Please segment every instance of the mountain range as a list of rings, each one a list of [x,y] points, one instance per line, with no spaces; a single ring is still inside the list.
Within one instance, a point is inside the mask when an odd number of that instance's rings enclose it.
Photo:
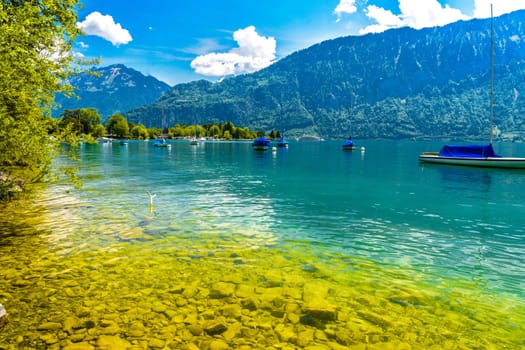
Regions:
[[[96,108],[104,120],[116,113],[123,113],[137,107],[155,102],[165,92],[169,90],[169,85],[151,76],[145,76],[140,72],[120,64],[103,67],[90,69],[94,74],[83,73],[72,78],[70,82],[76,89],[75,93],[79,98],[66,98],[61,95],[56,95],[55,100],[61,106],[53,114],[58,117],[65,109],[71,110],[82,108]]]
[[[491,19],[476,19],[454,23],[446,26],[416,30],[408,28],[393,29],[379,34],[343,37],[322,42],[283,58],[267,68],[254,73],[228,78],[216,83],[202,80],[173,86],[154,101],[123,112],[129,121],[151,127],[171,126],[177,123],[194,124],[232,122],[236,125],[258,130],[281,130],[289,137],[310,134],[330,138],[340,138],[351,134],[357,138],[464,139],[488,139],[489,117],[491,31]],[[525,127],[525,103],[523,95],[525,90],[525,10],[494,18],[495,85],[494,92],[494,124],[498,137],[508,139],[520,139]]]

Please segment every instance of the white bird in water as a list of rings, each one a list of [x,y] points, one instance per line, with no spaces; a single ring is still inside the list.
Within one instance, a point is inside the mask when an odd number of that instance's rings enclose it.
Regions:
[[[150,205],[150,211],[152,212],[154,211],[153,202],[153,198],[157,195],[155,194],[151,194],[148,190],[147,193],[149,197],[150,202],[149,207]]]

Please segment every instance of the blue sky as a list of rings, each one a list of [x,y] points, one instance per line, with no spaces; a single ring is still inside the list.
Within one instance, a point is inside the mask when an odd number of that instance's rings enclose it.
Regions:
[[[101,66],[120,63],[162,80],[171,85],[201,79],[217,81],[225,77],[257,71],[290,54],[324,40],[350,35],[358,35],[406,26],[416,29],[443,25],[463,19],[490,17],[490,2],[494,7],[495,16],[525,8],[525,0],[258,0],[155,0],[150,2],[134,0],[83,0],[83,7],[78,12],[78,25],[86,35],[77,39],[74,49],[76,55],[87,58],[101,58]]]

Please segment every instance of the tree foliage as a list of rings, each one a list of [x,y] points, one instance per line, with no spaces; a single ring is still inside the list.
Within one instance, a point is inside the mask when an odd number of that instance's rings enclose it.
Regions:
[[[84,134],[94,134],[95,130],[100,131],[98,127],[101,123],[101,117],[97,110],[93,108],[85,108],[81,109],[72,110],[66,110],[61,114],[62,118],[59,124],[61,128],[64,128],[69,125],[72,130],[79,135]]]
[[[77,19],[76,10],[78,0],[56,0],[24,1],[0,0],[0,80],[0,173],[14,175],[28,182],[40,180],[49,172],[55,148],[58,144],[60,138],[51,139],[48,132],[54,127],[50,115],[55,93],[59,91],[70,93],[72,88],[64,82],[75,72],[72,67],[73,57],[70,53],[73,41],[80,32],[75,24]]]
[[[123,138],[129,136],[129,126],[126,118],[119,114],[115,114],[110,117],[106,123],[106,129],[110,135],[113,135],[119,138]]]
[[[130,132],[131,136],[135,139],[144,140],[149,138],[149,134],[147,129],[144,125],[140,124],[136,125],[130,130]]]

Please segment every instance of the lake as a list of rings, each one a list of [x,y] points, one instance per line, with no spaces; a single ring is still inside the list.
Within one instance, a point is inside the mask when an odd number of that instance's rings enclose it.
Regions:
[[[79,190],[60,182],[41,189],[35,198],[1,205],[0,225],[0,302],[7,310],[9,322],[0,332],[0,349],[157,349],[298,349],[523,349],[525,342],[525,170],[503,170],[419,164],[419,152],[439,150],[441,142],[357,141],[366,151],[341,151],[342,141],[291,142],[288,149],[255,153],[248,142],[208,142],[193,146],[186,141],[170,141],[171,148],[155,148],[152,141],[131,141],[125,147],[116,142],[81,146],[79,170],[84,186]],[[496,152],[506,156],[525,156],[525,144],[495,143]],[[148,192],[153,195],[151,207]]]

